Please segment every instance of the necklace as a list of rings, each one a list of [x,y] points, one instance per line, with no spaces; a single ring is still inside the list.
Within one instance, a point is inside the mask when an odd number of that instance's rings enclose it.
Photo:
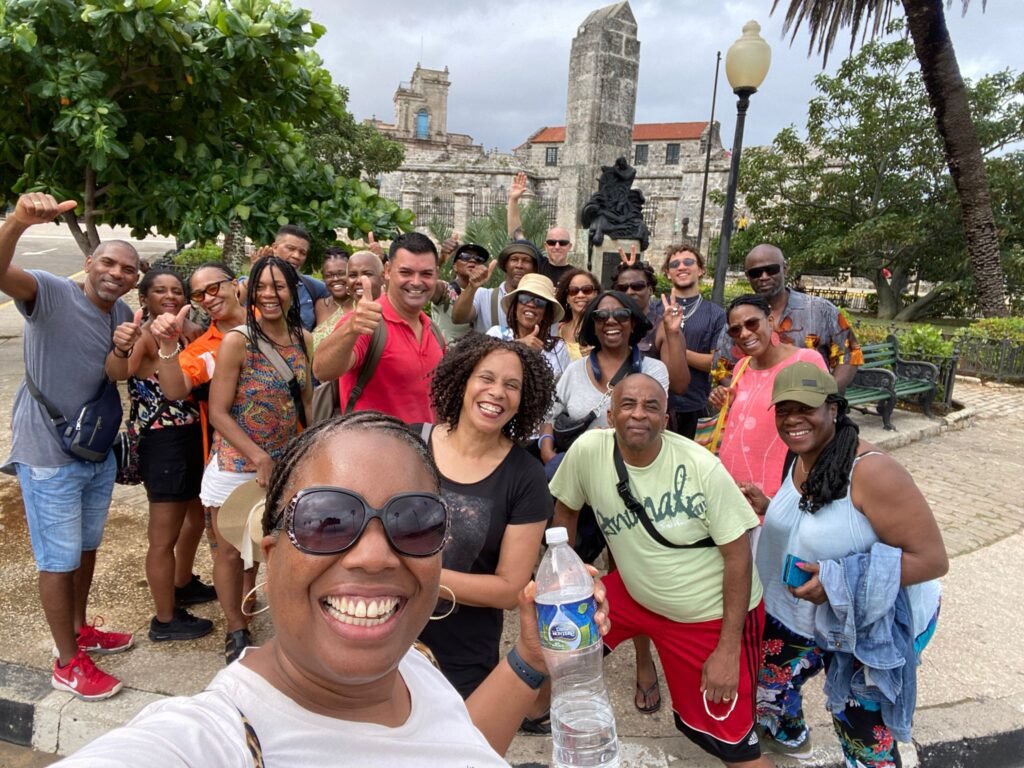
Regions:
[[[703,296],[699,294],[688,301],[687,298],[680,298],[680,304],[683,310],[683,324],[692,316],[703,301]]]
[[[803,456],[799,456],[798,459],[801,470],[805,473],[805,478],[809,476],[810,471],[807,467],[804,461]]]

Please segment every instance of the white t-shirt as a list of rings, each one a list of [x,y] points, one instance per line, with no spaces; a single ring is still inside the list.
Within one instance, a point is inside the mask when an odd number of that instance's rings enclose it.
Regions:
[[[278,766],[371,766],[487,768],[508,766],[473,724],[462,699],[444,677],[418,652],[410,649],[398,668],[411,693],[411,713],[404,725],[393,727],[334,719],[305,710],[251,669],[235,662],[217,674],[206,690],[196,696],[171,698],[151,704],[124,727],[118,728],[95,740],[57,765],[67,768],[107,768],[135,766],[150,768],[252,768],[253,757],[247,744],[240,713],[244,713],[258,739],[267,768]]]
[[[564,411],[574,420],[582,420],[592,411],[596,411],[596,417],[590,428],[608,428],[607,413],[610,403],[610,393],[598,391],[588,376],[587,368],[590,364],[589,358],[585,357],[570,363],[556,383],[556,399],[545,420],[552,423],[558,414]],[[644,357],[641,362],[641,372],[657,380],[667,393],[669,385],[667,366],[656,358]]]
[[[503,281],[495,288],[482,288],[477,290],[473,298],[473,305],[476,311],[473,323],[473,329],[481,333],[486,333],[492,326],[497,325],[503,329],[507,327],[507,315],[501,308],[501,299],[508,293],[507,282]],[[492,310],[496,304],[492,294],[497,291],[497,317],[492,316]]]

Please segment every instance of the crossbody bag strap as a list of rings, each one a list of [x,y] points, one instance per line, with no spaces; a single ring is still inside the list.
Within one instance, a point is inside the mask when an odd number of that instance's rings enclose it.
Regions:
[[[268,360],[285,383],[294,402],[300,425],[304,428],[308,425],[302,398],[302,392],[297,379],[289,364],[273,345],[268,345],[260,338],[253,339],[247,326],[240,325],[230,329],[243,335],[249,341],[255,343],[257,350]]]
[[[613,438],[613,459],[618,480],[616,487],[618,494],[628,509],[636,516],[652,539],[663,546],[674,549],[692,549],[716,546],[711,536],[690,544],[678,544],[670,542],[658,531],[648,516],[646,511],[633,495],[629,487],[629,480],[627,470],[617,443]]]
[[[497,287],[491,289],[491,319],[492,325],[497,325],[502,328],[502,324],[499,313],[499,288]]]
[[[724,429],[727,415],[732,403],[732,398],[728,398],[720,410],[708,448],[714,453],[716,453],[721,439],[721,434]],[[749,365],[752,358],[746,355],[735,367],[730,384],[730,388],[736,385]]]
[[[371,336],[367,353],[342,412],[346,414],[353,411],[358,400],[375,372],[385,347],[387,338],[386,321],[382,320],[376,327]]]

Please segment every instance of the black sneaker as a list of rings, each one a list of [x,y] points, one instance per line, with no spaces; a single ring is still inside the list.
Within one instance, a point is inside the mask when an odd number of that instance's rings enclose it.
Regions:
[[[193,574],[190,582],[183,587],[175,587],[175,598],[176,604],[180,606],[204,603],[213,601],[217,599],[216,591],[214,586],[203,583],[197,575]]]
[[[240,629],[226,634],[225,645],[225,664],[228,665],[238,659],[245,648],[253,645],[251,634],[247,629]]]
[[[197,617],[180,608],[176,608],[174,618],[169,622],[160,622],[154,617],[151,621],[148,635],[151,641],[158,642],[184,640],[193,640],[204,636],[210,633],[214,626],[211,620]]]

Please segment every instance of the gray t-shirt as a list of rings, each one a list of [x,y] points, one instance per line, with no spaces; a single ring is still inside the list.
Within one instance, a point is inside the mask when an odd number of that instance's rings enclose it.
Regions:
[[[473,304],[476,311],[476,316],[473,322],[473,329],[481,333],[486,333],[492,326],[497,325],[503,330],[507,327],[507,315],[500,307],[501,299],[508,293],[506,282],[502,281],[497,288],[482,288],[477,290],[473,298]],[[497,317],[492,316],[492,310],[497,303]],[[492,297],[497,290],[497,301]]]
[[[31,314],[23,301],[14,304],[26,320],[23,345],[25,366],[37,387],[51,404],[67,418],[73,418],[84,404],[96,395],[105,377],[105,361],[112,344],[111,316],[98,308],[72,280],[42,271],[30,270],[37,283],[37,294]],[[55,467],[69,464],[76,460],[64,451],[60,440],[43,406],[34,399],[22,381],[15,395],[12,417],[12,448],[2,468],[8,472],[14,462],[39,467]],[[113,307],[114,326],[132,319],[132,310],[119,299]]]
[[[588,356],[571,363],[557,381],[555,400],[546,417],[547,422],[553,423],[558,414],[564,411],[574,421],[582,420],[592,411],[596,412],[596,417],[590,428],[608,428],[607,414],[610,403],[610,393],[598,391],[588,377],[587,368],[590,364]],[[641,361],[641,372],[657,380],[667,392],[669,385],[668,371],[664,363],[654,358],[644,357]]]

